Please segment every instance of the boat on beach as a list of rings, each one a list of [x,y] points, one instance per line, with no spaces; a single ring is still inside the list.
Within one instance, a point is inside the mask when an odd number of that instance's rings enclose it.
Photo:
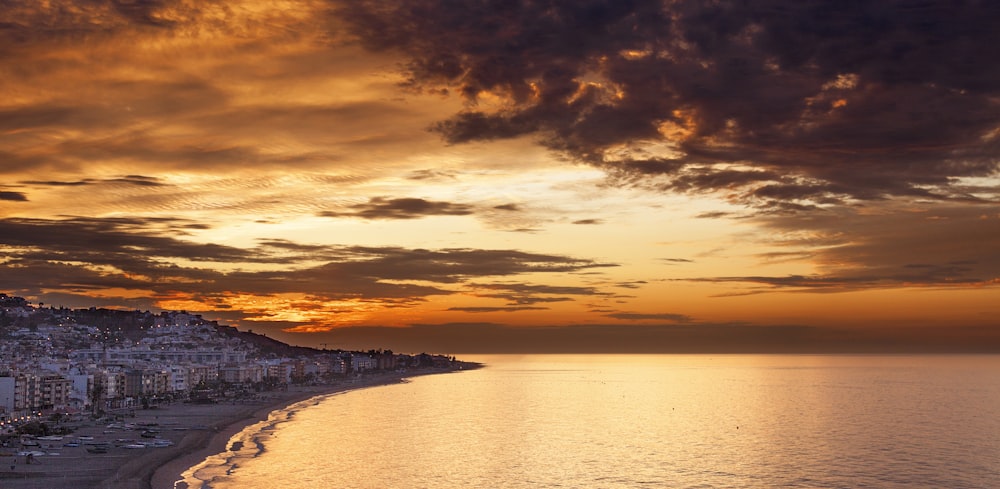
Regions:
[[[103,443],[96,443],[94,444],[88,444],[84,447],[88,453],[97,454],[103,454],[109,452],[110,445]]]

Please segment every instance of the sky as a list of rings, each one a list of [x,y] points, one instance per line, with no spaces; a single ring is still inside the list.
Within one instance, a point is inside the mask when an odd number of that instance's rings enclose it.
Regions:
[[[0,0],[0,290],[48,306],[183,310],[302,346],[420,352],[677,352],[1000,351],[1000,29],[1000,4],[988,1],[844,1],[390,0]]]

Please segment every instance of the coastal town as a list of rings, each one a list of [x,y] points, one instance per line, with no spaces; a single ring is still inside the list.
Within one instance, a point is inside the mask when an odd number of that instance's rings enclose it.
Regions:
[[[171,429],[197,429],[217,431],[226,424],[218,421],[224,412],[227,424],[248,414],[233,415],[234,406],[249,406],[247,410],[323,392],[397,381],[407,376],[455,370],[472,366],[447,355],[400,354],[385,350],[351,351],[292,346],[262,335],[209,321],[199,315],[181,311],[153,312],[96,308],[74,309],[32,304],[23,298],[0,293],[0,457],[12,457],[7,476],[42,474],[33,464],[45,457],[53,461],[59,450],[99,455],[110,450],[169,447],[182,438],[163,432],[162,422],[183,405],[186,413],[199,412],[216,425],[175,426]],[[128,431],[129,438],[100,436]],[[139,487],[147,486],[151,473],[145,473]]]

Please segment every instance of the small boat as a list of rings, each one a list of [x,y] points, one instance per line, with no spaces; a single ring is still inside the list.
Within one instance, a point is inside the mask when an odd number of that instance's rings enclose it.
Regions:
[[[86,450],[90,453],[97,454],[102,454],[107,453],[110,447],[106,444],[94,444],[86,446]]]

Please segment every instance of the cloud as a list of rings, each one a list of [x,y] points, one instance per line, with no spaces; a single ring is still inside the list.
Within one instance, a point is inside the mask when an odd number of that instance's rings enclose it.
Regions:
[[[662,258],[661,261],[663,261],[667,262],[671,264],[678,263],[693,263],[693,260],[680,258]]]
[[[699,213],[694,217],[701,219],[714,219],[734,217],[734,213],[721,211],[709,211],[707,212]]]
[[[445,215],[454,215],[458,216],[469,215],[474,212],[473,206],[439,201],[430,201],[418,198],[402,198],[388,199],[380,197],[373,197],[366,203],[349,206],[350,212],[341,212],[327,211],[319,214],[324,217],[355,217],[372,220],[383,219],[412,219],[430,216]]]
[[[486,276],[505,276],[526,273],[567,273],[618,266],[614,264],[577,259],[558,255],[532,253],[514,250],[486,250],[461,248],[434,250],[394,248],[347,247],[343,249],[355,256],[369,256],[369,260],[352,260],[337,264],[336,269],[349,275],[354,274],[374,275],[385,279],[402,280],[424,280],[441,283],[456,283],[465,279]]]
[[[638,289],[649,282],[642,280],[638,280],[640,281],[621,282],[614,284],[617,287],[629,289]]]
[[[1000,285],[1000,259],[995,250],[1000,249],[1000,215],[996,206],[929,205],[921,206],[883,205],[876,211],[864,207],[807,213],[799,216],[758,217],[753,220],[768,231],[767,243],[779,247],[782,251],[764,253],[761,257],[769,261],[778,260],[785,261],[807,260],[816,267],[816,273],[810,275],[701,277],[688,279],[703,282],[756,284],[760,286],[745,293],[757,293],[781,290],[828,292],[907,287],[994,287]]]
[[[147,308],[157,304],[183,304],[179,308],[206,311],[233,309],[255,319],[284,314],[316,316],[310,327],[321,328],[335,316],[349,317],[365,311],[419,305],[431,296],[455,294],[474,280],[527,274],[560,276],[617,265],[559,255],[507,250],[452,248],[434,250],[385,247],[314,245],[274,239],[259,240],[255,248],[241,248],[181,240],[189,229],[202,229],[200,224],[178,219],[154,218],[73,218],[58,220],[0,218],[0,245],[6,252],[0,263],[0,289],[42,298],[49,294],[115,294],[131,298],[128,303],[144,303]],[[516,304],[564,301],[552,294],[592,294],[594,289],[513,283],[491,286]],[[317,307],[322,313],[307,312]]]
[[[157,187],[165,185],[160,178],[140,175],[127,175],[119,177],[102,179],[90,178],[81,180],[71,181],[51,181],[27,180],[19,183],[26,185],[33,185],[49,187],[71,187],[104,184],[120,184],[133,185],[143,187]]]
[[[658,2],[589,0],[577,2],[490,4],[419,0],[400,2],[345,0],[334,2],[339,19],[369,50],[401,53],[409,58],[406,72],[412,87],[455,93],[467,100],[467,108],[433,126],[448,142],[459,143],[533,135],[546,146],[608,170],[621,180],[684,192],[725,191],[740,202],[767,208],[777,203],[838,203],[845,200],[871,201],[893,197],[962,199],[955,178],[996,176],[1000,77],[990,46],[1000,45],[1000,10],[982,3],[928,2],[915,7],[885,0],[834,6],[822,1],[707,2],[682,0]]]
[[[475,290],[478,297],[500,299],[506,300],[509,306],[520,306],[541,303],[548,303],[572,301],[572,298],[563,296],[584,296],[609,295],[593,287],[571,286],[556,286],[536,284],[516,283],[495,283],[489,284],[473,283],[469,286]],[[554,294],[558,297],[550,297]]]
[[[28,200],[25,194],[21,192],[5,191],[0,191],[0,201],[19,201],[23,202]]]
[[[392,75],[382,75],[381,58],[358,52],[358,47],[344,44],[322,16],[324,2],[294,2],[297,8],[263,7],[243,0],[232,2],[174,0],[97,2],[90,0],[67,0],[56,5],[24,0],[9,0],[0,8],[0,64],[5,74],[0,91],[27,94],[6,100],[0,109],[1,175],[31,174],[36,181],[85,181],[97,167],[105,171],[141,168],[170,173],[170,179],[192,184],[191,174],[248,172],[284,174],[291,168],[331,172],[331,163],[382,174],[387,165],[373,169],[372,153],[395,164],[418,151],[421,143],[441,146],[437,137],[424,131],[430,104],[410,103],[390,92]]]
[[[993,60],[998,10],[984,3],[925,2],[916,6],[881,0],[831,7],[829,2],[654,1],[492,2],[305,0],[287,9],[248,2],[170,0],[45,2],[0,0],[0,93],[11,94],[0,108],[0,174],[7,218],[0,219],[0,285],[30,295],[219,311],[241,321],[292,325],[311,332],[378,319],[396,326],[412,317],[529,309],[590,310],[641,326],[673,322],[671,313],[632,312],[621,293],[643,288],[649,270],[629,266],[605,277],[612,263],[571,256],[563,224],[613,226],[652,216],[683,228],[672,212],[735,222],[701,222],[688,243],[671,243],[686,258],[660,258],[660,264],[736,294],[782,291],[828,292],[905,287],[968,289],[998,284],[998,163],[1000,70]],[[395,233],[434,216],[475,216],[483,227],[445,236]],[[317,241],[345,238],[347,245],[298,242],[319,215],[344,219],[309,228]],[[433,306],[435,297],[460,294],[464,310]],[[667,199],[610,185],[686,194],[694,199]],[[559,286],[583,275],[600,275],[579,288]],[[762,268],[742,269],[748,258],[760,260]],[[705,206],[706,197],[723,199],[725,206]],[[624,250],[605,239],[610,257]],[[733,268],[707,268],[728,257]],[[404,314],[375,313],[413,307]]]
[[[496,353],[813,353],[1000,352],[1000,333],[987,325],[963,327],[915,325],[907,328],[874,328],[862,329],[817,327],[805,325],[761,325],[741,323],[660,324],[640,325],[577,325],[557,327],[536,325],[524,327],[485,323],[447,323],[443,324],[416,324],[406,327],[354,326],[334,329],[312,335],[307,339],[317,345],[321,342],[354,349],[389,348],[398,351],[477,354]],[[294,343],[304,341],[303,336],[274,329],[268,334]]]
[[[203,229],[204,225],[187,221],[162,218],[108,218],[104,219],[80,217],[60,220],[17,218],[0,219],[0,243],[19,251],[10,251],[9,256],[31,257],[36,259],[76,261],[92,260],[96,263],[109,264],[117,257],[122,257],[135,261],[147,261],[148,257],[179,258],[207,262],[267,262],[282,261],[282,258],[256,256],[251,252],[227,246],[189,242],[153,234],[149,231],[171,230],[182,233],[187,229]]]
[[[432,169],[423,169],[421,170],[413,170],[406,178],[411,180],[420,181],[453,181],[457,178],[454,172]]]
[[[476,287],[493,290],[503,290],[516,292],[522,294],[552,294],[575,295],[595,295],[599,292],[596,288],[580,286],[558,286],[518,283],[494,283],[492,284],[471,284]]]
[[[527,310],[544,310],[548,309],[543,307],[521,306],[499,307],[472,306],[470,307],[453,307],[446,309],[449,311],[456,311],[472,313],[508,312],[515,312]]]
[[[689,322],[692,320],[689,316],[681,314],[667,313],[656,313],[652,314],[644,313],[629,313],[619,312],[617,313],[605,314],[605,316],[617,319],[633,321],[646,321],[650,320],[659,321],[666,321],[682,323]]]

